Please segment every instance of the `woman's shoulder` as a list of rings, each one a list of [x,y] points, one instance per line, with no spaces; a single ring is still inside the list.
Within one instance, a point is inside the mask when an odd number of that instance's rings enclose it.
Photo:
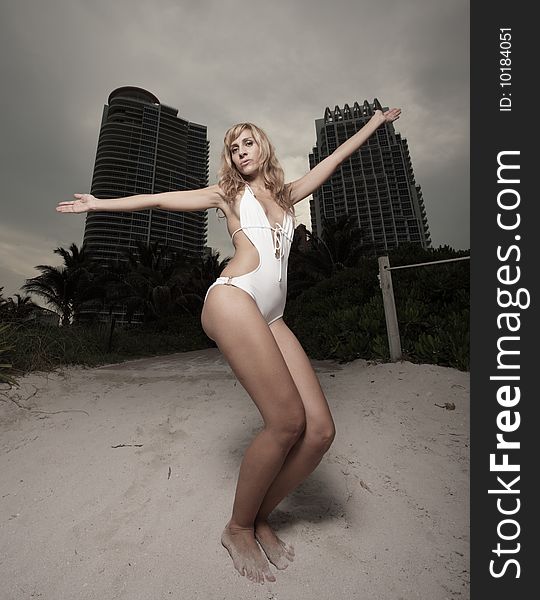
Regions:
[[[219,205],[217,208],[227,217],[232,213],[234,215],[239,209],[234,210],[239,204],[245,192],[245,188],[243,188],[238,191],[233,199],[227,196],[227,195],[223,189],[218,183],[214,185],[209,187],[212,191],[218,195],[219,199],[218,201]]]
[[[229,205],[229,201],[224,191],[219,184],[216,183],[207,187],[206,189],[215,196],[218,204],[217,208],[221,208]]]

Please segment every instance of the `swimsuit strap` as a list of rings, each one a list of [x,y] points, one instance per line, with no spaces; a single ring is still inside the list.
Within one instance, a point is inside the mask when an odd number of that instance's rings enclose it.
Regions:
[[[287,233],[286,229],[282,227],[279,223],[276,223],[277,227],[273,227],[264,225],[243,226],[234,231],[231,235],[231,241],[235,234],[239,231],[244,229],[257,228],[270,229],[278,233],[278,235],[284,234],[287,239],[292,242],[293,240]]]
[[[234,236],[237,232],[242,230],[244,228],[240,227],[231,234],[231,240],[233,240]]]
[[[276,227],[272,227],[269,225],[260,226],[256,225],[250,226],[247,225],[243,227],[242,226],[233,232],[231,236],[231,242],[233,239],[235,234],[240,230],[252,228],[257,228],[270,229],[275,232],[275,237],[272,235],[273,249],[275,258],[279,258],[280,266],[279,281],[282,281],[282,260],[284,256],[284,250],[282,242],[282,238],[283,234],[292,244],[293,239],[288,235],[286,230],[281,224],[276,222]],[[253,197],[260,207],[264,210],[262,206],[256,197],[252,189],[247,182],[244,182],[246,187],[251,193]],[[283,225],[285,225],[288,212],[284,210],[284,214]],[[269,221],[268,215],[266,216],[267,223]]]
[[[252,189],[247,182],[244,182],[246,187],[251,193],[257,203],[261,208],[264,211],[263,205],[260,203]],[[282,207],[278,204],[282,209],[285,215],[289,214],[292,219],[293,215],[290,212]],[[268,221],[269,221],[268,215],[265,214]]]

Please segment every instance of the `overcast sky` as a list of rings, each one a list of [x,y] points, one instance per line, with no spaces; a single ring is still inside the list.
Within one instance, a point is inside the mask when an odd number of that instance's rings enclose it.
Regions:
[[[252,121],[264,128],[274,143],[288,181],[309,171],[308,156],[315,142],[315,120],[323,116],[325,107],[377,99],[385,106],[402,107],[402,115],[394,126],[408,141],[417,183],[422,187],[433,245],[448,244],[457,249],[469,248],[469,8],[468,0],[283,0],[241,2],[237,0],[46,0],[0,0],[1,122],[2,139],[2,207],[0,223],[0,282],[6,296],[17,292],[26,278],[36,276],[35,264],[61,264],[53,248],[82,242],[85,216],[56,214],[56,204],[90,188],[102,112],[110,91],[127,84],[152,91],[162,103],[177,108],[181,117],[207,126],[210,143],[210,184],[215,182],[224,130],[239,121]],[[233,255],[224,222],[210,212],[208,244],[221,251],[222,257]],[[297,215],[311,230],[308,200],[297,205]]]

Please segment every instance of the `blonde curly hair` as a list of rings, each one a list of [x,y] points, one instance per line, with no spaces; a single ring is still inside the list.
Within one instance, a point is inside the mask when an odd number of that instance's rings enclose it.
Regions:
[[[259,148],[260,154],[259,162],[265,185],[280,206],[294,216],[295,212],[290,197],[290,185],[284,183],[284,172],[275,154],[275,149],[264,131],[252,123],[247,122],[237,124],[228,129],[224,137],[224,145],[221,155],[218,184],[224,193],[226,201],[233,202],[240,191],[245,188],[246,182],[234,164],[232,158],[230,148],[234,140],[238,138],[244,130],[249,130]]]

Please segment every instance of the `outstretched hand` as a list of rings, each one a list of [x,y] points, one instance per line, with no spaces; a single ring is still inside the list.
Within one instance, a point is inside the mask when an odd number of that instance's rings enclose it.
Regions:
[[[393,108],[384,112],[380,110],[375,111],[374,115],[379,117],[381,120],[381,124],[393,122],[399,118],[401,113],[401,108]]]
[[[74,201],[69,201],[61,202],[57,205],[56,210],[57,212],[68,213],[79,213],[88,212],[93,209],[93,204],[96,199],[93,195],[89,194],[74,194],[74,197],[78,199]]]

